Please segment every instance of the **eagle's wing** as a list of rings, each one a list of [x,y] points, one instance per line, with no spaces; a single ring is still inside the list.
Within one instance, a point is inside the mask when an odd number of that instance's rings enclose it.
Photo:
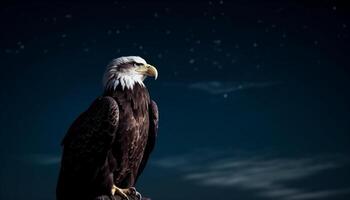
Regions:
[[[145,167],[149,158],[149,156],[154,148],[156,140],[158,129],[158,124],[159,116],[157,104],[152,100],[149,107],[149,122],[150,120],[148,138],[147,143],[142,160],[140,165],[138,171],[135,182],[136,182],[138,178],[141,174]]]
[[[99,170],[107,164],[106,162],[107,154],[110,149],[114,139],[118,125],[119,119],[119,110],[117,102],[112,97],[99,97],[93,102],[91,106],[74,121],[62,142],[63,147],[63,151],[61,172],[63,176],[69,176],[65,178],[79,177],[86,181],[93,181]]]

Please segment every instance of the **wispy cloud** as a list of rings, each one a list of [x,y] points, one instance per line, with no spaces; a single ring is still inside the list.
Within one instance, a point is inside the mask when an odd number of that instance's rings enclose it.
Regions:
[[[350,193],[350,188],[339,190],[329,190],[309,191],[304,188],[295,188],[287,185],[292,181],[300,181],[312,175],[320,174],[326,170],[333,170],[341,166],[335,159],[323,159],[318,157],[298,158],[282,158],[254,157],[244,157],[229,156],[213,159],[212,157],[207,160],[202,157],[206,154],[190,155],[182,156],[181,162],[176,162],[180,156],[171,158],[162,159],[161,162],[155,162],[158,166],[165,167],[172,167],[181,170],[185,170],[183,179],[193,181],[204,186],[231,187],[239,188],[243,190],[248,190],[257,191],[257,195],[273,199],[296,200],[319,199],[346,193]]]
[[[26,155],[21,155],[13,156],[13,158],[19,161],[24,162],[29,164],[40,165],[46,165],[44,166],[50,165],[54,165],[59,163],[60,161],[60,156],[56,155],[46,154],[28,154]]]
[[[230,82],[210,81],[206,81],[208,82],[198,82],[187,85],[189,89],[200,90],[214,95],[219,94],[229,93],[237,91],[255,88],[263,88],[273,86],[282,83],[280,82]]]

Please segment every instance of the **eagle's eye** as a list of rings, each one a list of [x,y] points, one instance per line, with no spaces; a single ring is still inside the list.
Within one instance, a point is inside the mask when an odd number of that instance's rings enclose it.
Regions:
[[[135,66],[133,67],[138,67],[144,65],[141,63],[136,63],[136,61],[133,65]]]

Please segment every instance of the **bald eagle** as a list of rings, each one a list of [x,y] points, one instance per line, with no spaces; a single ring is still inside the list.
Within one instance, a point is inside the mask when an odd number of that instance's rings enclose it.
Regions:
[[[94,101],[89,108],[78,117],[71,125],[62,142],[63,150],[61,161],[61,166],[56,191],[57,200],[91,200],[101,196],[108,196],[113,199],[114,195],[118,195],[127,200],[129,195],[135,195],[139,198],[141,198],[134,188],[136,182],[146,165],[148,159],[154,147],[158,128],[158,109],[156,103],[151,100],[149,93],[143,82],[148,75],[157,78],[158,73],[155,67],[149,64],[143,59],[137,56],[128,56],[114,59],[108,66],[104,76],[104,93]]]

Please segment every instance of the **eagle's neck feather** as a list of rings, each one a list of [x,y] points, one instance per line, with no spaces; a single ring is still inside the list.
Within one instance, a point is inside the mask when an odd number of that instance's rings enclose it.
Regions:
[[[118,73],[118,74],[111,78],[108,82],[105,87],[107,87],[104,89],[108,90],[113,89],[111,90],[116,90],[116,88],[120,85],[123,90],[125,89],[129,89],[131,90],[134,88],[135,84],[139,84],[140,86],[145,87],[145,86],[143,82],[143,76],[138,74],[131,74],[133,75],[128,74]]]

